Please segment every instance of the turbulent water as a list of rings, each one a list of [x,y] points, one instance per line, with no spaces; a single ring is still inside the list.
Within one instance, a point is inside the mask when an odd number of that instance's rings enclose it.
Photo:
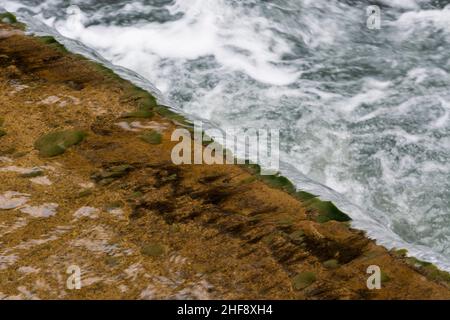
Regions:
[[[68,1],[0,0],[0,5],[11,11],[35,17],[68,38],[75,39],[98,52],[111,63],[133,70],[153,83],[170,103],[188,114],[206,119],[220,127],[281,128],[282,172],[292,178],[300,188],[313,191],[333,200],[354,218],[356,226],[365,229],[381,243],[390,246],[406,247],[417,256],[436,263],[446,270],[450,269],[450,0],[387,0],[371,1],[333,0],[174,0]],[[381,30],[367,28],[366,8],[371,2],[381,7]]]

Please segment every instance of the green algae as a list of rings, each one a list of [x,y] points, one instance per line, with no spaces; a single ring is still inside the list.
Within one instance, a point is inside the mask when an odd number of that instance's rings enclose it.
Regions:
[[[142,247],[141,249],[141,253],[146,256],[153,257],[157,257],[161,256],[165,253],[165,249],[164,246],[158,243],[150,243],[152,244],[147,244]]]
[[[346,222],[351,221],[351,218],[346,214],[340,210],[330,201],[321,201],[316,195],[303,191],[297,191],[295,185],[287,178],[279,174],[273,175],[261,175],[261,167],[257,164],[246,161],[247,162],[241,166],[252,174],[258,177],[259,180],[274,188],[280,189],[290,194],[303,203],[306,208],[317,213],[316,221],[322,223],[333,220],[341,222]]]
[[[154,113],[152,109],[148,107],[143,106],[139,106],[136,110],[122,115],[122,118],[141,118],[148,119],[153,117],[154,115]]]
[[[60,43],[52,36],[41,36],[36,38],[43,43],[57,50],[58,51],[66,54],[70,52],[65,48],[65,46]]]
[[[316,281],[316,277],[315,273],[311,272],[304,272],[297,274],[293,279],[292,284],[295,290],[302,290],[306,288],[312,284]]]
[[[391,278],[388,274],[383,271],[381,271],[380,275],[380,279],[382,283],[385,283],[390,281],[391,279]]]
[[[0,16],[0,20],[5,23],[12,24],[14,24],[18,22],[16,16],[9,12],[5,12],[7,13],[1,13]]]
[[[157,101],[155,97],[148,92],[136,86],[133,86],[127,90],[126,89],[125,98],[128,99],[136,101],[138,108],[151,109],[153,109],[157,107]]]
[[[407,249],[393,249],[392,251],[394,256],[398,257],[403,258],[407,257],[408,251]]]
[[[181,115],[169,109],[169,107],[161,105],[159,105],[155,107],[155,111],[161,116],[174,121],[183,126],[189,127],[191,128],[194,126],[191,122]]]
[[[338,260],[334,259],[329,259],[331,260],[328,260],[324,262],[323,261],[323,266],[327,269],[336,269],[340,266]]]
[[[281,189],[289,193],[295,193],[296,189],[292,182],[287,178],[283,176],[279,175],[262,175],[261,174],[260,179],[269,185],[270,185],[276,188]]]
[[[424,274],[429,278],[436,281],[441,281],[450,284],[450,273],[441,270],[436,266],[433,264],[429,262],[423,261],[413,257],[409,257],[405,259],[406,263],[412,266],[417,269]]]
[[[9,12],[4,12],[6,13],[0,13],[0,22],[12,25],[21,30],[25,30],[26,26],[26,25],[18,21],[16,16],[13,14]]]
[[[35,149],[39,150],[40,156],[47,157],[52,157],[63,154],[67,149],[82,142],[85,139],[86,135],[83,131],[73,130],[67,130],[63,131],[59,131],[47,134],[42,136],[36,140],[34,145]]]
[[[318,197],[310,193],[303,191],[299,191],[297,192],[296,193],[296,198],[303,202],[305,202],[311,200],[315,198],[317,198]]]
[[[145,132],[141,135],[138,137],[142,140],[147,143],[155,145],[160,144],[161,144],[162,140],[162,135],[159,133],[155,131],[148,131],[146,132]]]
[[[328,201],[322,201],[318,199],[312,199],[307,205],[308,208],[313,210],[317,212],[318,216],[316,217],[316,221],[320,223],[324,223],[332,220],[342,222],[346,222],[351,220],[350,217],[338,209],[332,202]]]

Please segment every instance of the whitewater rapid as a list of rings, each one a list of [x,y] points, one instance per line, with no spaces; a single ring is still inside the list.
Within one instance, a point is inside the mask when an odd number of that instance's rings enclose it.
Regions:
[[[365,230],[380,243],[389,247],[405,247],[414,255],[450,271],[450,8],[447,1],[427,1],[411,0],[379,1],[382,21],[380,30],[369,30],[366,24],[366,11],[369,1],[306,0],[252,1],[221,0],[207,1],[203,0],[106,1],[81,0],[71,2],[71,7],[66,1],[0,0],[0,5],[28,19],[36,31],[61,34],[69,47],[97,59],[96,51],[110,63],[135,71],[128,76],[144,85],[145,79],[159,89],[161,98],[188,116],[204,119],[219,127],[277,128],[281,130],[281,172],[293,180],[299,188],[333,201],[354,219],[354,226]],[[32,23],[33,19],[44,23],[46,27]],[[84,47],[66,39],[78,40]]]

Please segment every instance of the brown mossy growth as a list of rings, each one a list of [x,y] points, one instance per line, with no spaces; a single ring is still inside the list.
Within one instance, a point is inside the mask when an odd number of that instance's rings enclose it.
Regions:
[[[158,243],[151,243],[149,244],[145,244],[140,250],[143,255],[151,257],[158,257],[164,255],[165,251],[165,247],[162,245]]]
[[[292,242],[296,243],[297,244],[302,244],[304,240],[304,236],[305,234],[303,230],[297,230],[289,234],[289,236]]]
[[[151,130],[152,131],[147,131],[140,135],[139,138],[145,142],[149,143],[154,145],[161,144],[162,140],[162,135],[159,133],[155,131]]]
[[[210,184],[215,182],[219,180],[219,181],[223,181],[225,179],[226,175],[224,174],[215,174],[203,177],[202,177],[199,179],[198,180],[199,183],[204,184]]]
[[[64,131],[59,131],[51,133],[44,135],[37,139],[34,145],[35,149],[39,150],[40,156],[45,157],[52,157],[63,154],[67,149],[80,143],[85,139],[86,135],[83,131],[73,130],[68,130]]]
[[[122,164],[120,165],[112,166],[102,170],[98,172],[96,172],[91,175],[91,179],[93,179],[93,180],[101,185],[107,185],[113,182],[118,179],[130,174],[128,173],[135,169],[132,165],[126,164]]]
[[[337,269],[340,265],[338,261],[339,260],[333,259],[329,259],[331,260],[328,260],[324,262],[323,261],[323,266],[328,269]]]
[[[115,267],[120,264],[120,259],[116,257],[110,256],[106,257],[105,260],[106,265],[107,265],[111,267]]]
[[[32,178],[42,176],[44,175],[44,171],[40,170],[34,170],[28,173],[21,174],[20,177],[25,178]]]
[[[243,185],[250,184],[258,180],[257,179],[257,178],[253,176],[251,176],[249,177],[244,179],[239,182],[239,185]]]
[[[343,241],[337,241],[330,238],[318,238],[313,235],[309,234],[305,234],[304,242],[305,249],[306,249],[320,260],[325,261],[332,259],[337,259],[339,263],[345,264],[353,260],[362,255],[362,249],[367,245],[367,241],[363,240],[358,240],[351,238],[347,239]]]
[[[281,229],[288,228],[292,227],[295,221],[294,218],[290,217],[281,217],[275,221],[275,225]]]
[[[116,209],[122,208],[124,204],[120,201],[116,201],[108,203],[104,206],[104,210],[106,211],[110,211]]]
[[[0,138],[6,135],[7,133],[6,131],[1,128],[2,127],[4,123],[4,120],[1,116],[0,118]]]
[[[190,195],[192,199],[202,199],[205,204],[209,204],[218,205],[237,192],[238,191],[230,187],[218,187],[214,186],[205,190],[191,193],[191,195]]]
[[[81,198],[89,196],[93,194],[93,191],[90,189],[85,189],[87,190],[83,190],[78,193],[77,198]]]
[[[306,288],[312,284],[316,281],[316,277],[315,273],[311,272],[304,272],[297,274],[293,279],[292,284],[294,289],[297,290],[302,290]]]

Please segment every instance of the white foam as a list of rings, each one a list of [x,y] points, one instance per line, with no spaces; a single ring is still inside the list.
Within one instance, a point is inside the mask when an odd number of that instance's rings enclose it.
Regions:
[[[244,72],[258,81],[276,85],[285,85],[294,82],[300,73],[289,67],[275,66],[275,64],[280,63],[282,55],[291,51],[289,46],[281,37],[276,37],[272,29],[274,25],[269,21],[256,16],[248,16],[249,12],[240,11],[236,8],[229,7],[224,0],[209,2],[194,0],[175,1],[169,9],[172,13],[183,12],[184,18],[163,24],[150,23],[124,27],[95,25],[87,27],[83,26],[89,19],[81,12],[76,12],[65,21],[57,21],[53,24],[63,35],[79,40],[97,49],[116,64],[137,70],[153,80],[157,80],[152,74],[161,72],[156,64],[163,59],[194,59],[206,56],[213,56],[224,67],[229,70],[236,70]],[[55,21],[47,20],[47,23],[51,24]],[[115,36],[108,37],[108,33]],[[142,69],[143,64],[146,68]]]

